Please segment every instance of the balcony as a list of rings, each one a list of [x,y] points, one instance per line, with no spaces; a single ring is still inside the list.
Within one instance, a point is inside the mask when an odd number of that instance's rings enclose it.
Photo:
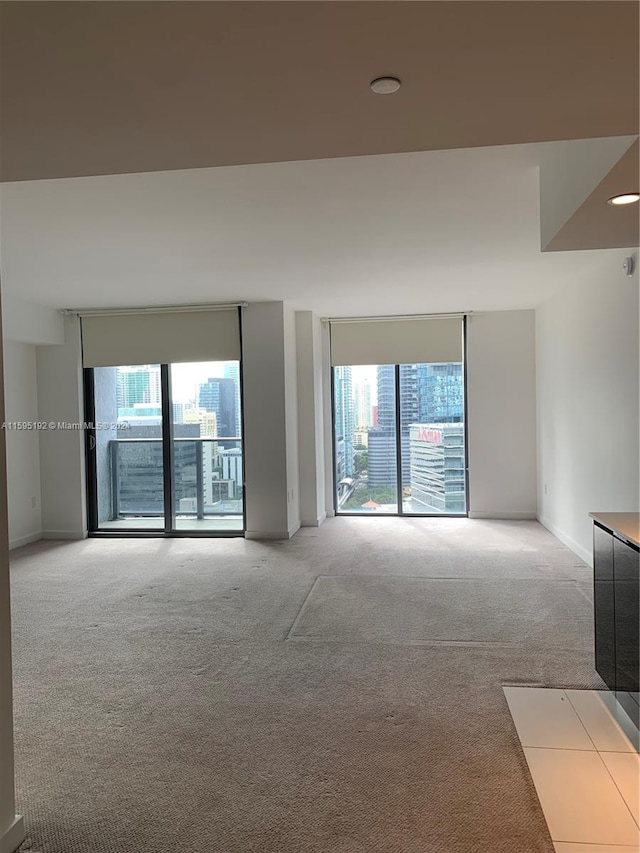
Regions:
[[[243,529],[243,484],[244,480],[242,439],[238,437],[224,438],[174,438],[172,474],[173,516],[172,530],[222,530],[237,531]],[[109,493],[100,495],[99,504],[102,516],[99,520],[99,528],[105,530],[156,530],[165,528],[163,455],[163,440],[159,438],[119,438],[106,441],[102,454],[98,453],[98,465],[103,468],[98,480]]]

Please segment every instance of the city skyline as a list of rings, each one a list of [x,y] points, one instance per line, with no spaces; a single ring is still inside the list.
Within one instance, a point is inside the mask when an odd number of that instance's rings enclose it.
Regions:
[[[191,519],[201,520],[207,516],[221,516],[228,519],[241,517],[244,474],[242,439],[238,438],[240,386],[239,361],[171,364],[171,404],[173,439],[170,468],[165,472],[163,411],[160,364],[94,368],[96,419],[106,423],[128,421],[126,436],[104,429],[97,434],[96,459],[98,483],[97,509],[100,522],[121,518],[138,519],[143,528],[147,518],[163,517],[165,501],[163,483],[168,474],[173,482],[172,500],[176,517],[186,524]]]
[[[405,512],[464,512],[464,389],[463,366],[461,362],[446,363],[403,364],[398,366],[399,388],[396,394],[396,365],[358,366],[339,366],[334,368],[334,385],[335,465],[339,507],[348,501],[348,510],[393,512],[398,500],[397,463],[401,460],[402,504]],[[397,395],[401,411],[396,412]],[[416,501],[411,497],[416,486]]]
[[[222,362],[176,363],[171,365],[171,393],[174,410],[186,410],[190,408],[199,409],[199,397],[202,387],[211,379],[225,379],[233,382],[235,403],[234,422],[237,434],[239,434],[240,418],[240,363],[236,360]],[[156,364],[119,366],[115,367],[116,372],[118,409],[129,409],[142,405],[161,406],[160,365]]]

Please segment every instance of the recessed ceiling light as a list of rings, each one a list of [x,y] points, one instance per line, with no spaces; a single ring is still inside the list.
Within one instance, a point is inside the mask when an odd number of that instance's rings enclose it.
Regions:
[[[624,194],[620,194],[608,199],[608,203],[615,206],[624,205],[635,203],[640,200],[640,193],[626,193]]]
[[[373,80],[370,85],[372,91],[377,94],[389,94],[397,92],[401,86],[401,82],[398,78],[392,77],[381,77]]]

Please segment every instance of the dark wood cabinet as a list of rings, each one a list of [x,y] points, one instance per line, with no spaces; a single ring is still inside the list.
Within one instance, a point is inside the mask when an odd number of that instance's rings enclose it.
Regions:
[[[614,598],[615,620],[615,689],[618,700],[632,717],[637,726],[640,722],[640,707],[638,703],[640,672],[639,636],[640,632],[640,552],[636,546],[619,540],[614,535],[613,539],[614,553]]]
[[[609,689],[615,689],[616,675],[615,637],[614,623],[615,613],[614,606],[613,535],[595,523],[594,528],[594,607],[595,629],[595,653],[596,669]]]
[[[639,682],[640,677],[640,550],[637,545],[596,522],[594,526],[594,600],[596,669],[609,688],[616,693],[616,697],[637,726],[640,726]]]

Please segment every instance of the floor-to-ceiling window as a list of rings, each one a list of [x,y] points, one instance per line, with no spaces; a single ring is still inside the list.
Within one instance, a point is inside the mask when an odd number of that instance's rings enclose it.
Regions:
[[[180,530],[243,530],[243,445],[241,433],[240,384],[239,361],[221,363],[171,364],[173,468],[175,527]]]
[[[398,320],[381,323],[362,321],[340,324],[332,333],[335,494],[337,512],[418,515],[464,515],[467,511],[463,322],[448,319],[448,325],[432,318],[426,321]],[[361,363],[376,352],[388,356],[426,355],[421,361],[368,364]]]
[[[204,312],[192,323],[181,316],[172,326],[171,316],[162,318],[156,329],[141,327],[140,335],[174,332],[189,340],[187,344],[150,344],[123,346],[123,353],[139,357],[139,353],[177,354],[178,359],[172,362],[104,364],[117,353],[103,334],[102,326],[109,330],[109,318],[101,318],[96,327],[83,325],[87,419],[91,426],[87,434],[89,514],[89,531],[120,534],[225,535],[244,532],[244,479],[240,359],[194,361],[179,356],[210,350],[235,355],[239,348],[223,340],[211,343],[207,335],[219,327],[224,333],[224,316],[211,321]],[[117,317],[111,331],[136,332],[136,317],[131,314],[126,325]],[[200,328],[206,333],[202,342],[192,343]],[[231,324],[238,315],[233,312],[226,322]]]
[[[161,529],[165,527],[164,506],[164,472],[161,395],[161,364],[95,367],[88,379],[92,381],[93,411],[87,412],[89,422],[96,425],[89,451],[90,470],[94,488],[90,493],[94,495],[92,508],[98,529],[120,528],[124,530],[144,529],[150,527]]]

